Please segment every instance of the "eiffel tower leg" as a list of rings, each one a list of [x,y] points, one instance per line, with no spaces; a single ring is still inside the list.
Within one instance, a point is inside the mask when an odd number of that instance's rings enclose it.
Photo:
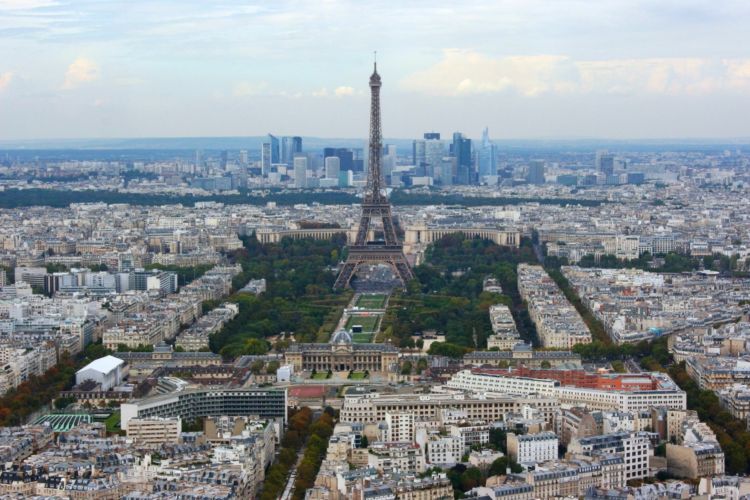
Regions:
[[[405,288],[408,282],[414,278],[413,273],[405,258],[401,257],[391,261],[391,265],[396,275],[400,280]]]
[[[398,241],[392,217],[389,213],[382,217],[383,228],[384,238],[386,245],[397,245]]]
[[[339,274],[333,288],[338,289],[348,287],[352,277],[355,273],[358,266],[358,262],[346,261],[344,265]]]

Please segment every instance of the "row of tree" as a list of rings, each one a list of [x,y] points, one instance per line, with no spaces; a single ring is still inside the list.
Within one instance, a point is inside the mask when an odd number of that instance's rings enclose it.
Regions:
[[[152,206],[175,204],[191,205],[197,202],[211,201],[232,205],[240,204],[261,205],[271,202],[281,205],[312,204],[333,205],[349,205],[362,201],[353,194],[345,191],[289,190],[271,189],[261,195],[255,195],[241,188],[239,194],[217,194],[196,196],[192,195],[150,194],[100,190],[71,191],[63,190],[33,188],[31,189],[6,189],[0,199],[0,208],[13,208],[33,206],[67,207],[72,203],[91,203],[126,204]],[[506,198],[466,197],[459,195],[449,195],[409,192],[397,190],[391,196],[391,202],[395,205],[412,205],[459,204],[465,206],[500,206],[521,204],[531,202],[550,205],[565,205],[598,206],[602,201],[552,198]]]
[[[275,500],[281,497],[288,480],[289,475],[297,460],[298,453],[308,436],[308,429],[312,421],[313,413],[309,407],[304,407],[298,410],[291,409],[288,421],[288,427],[281,441],[281,448],[274,462],[267,471],[259,499],[264,500]]]
[[[453,195],[448,195],[440,193],[423,193],[409,192],[402,190],[396,190],[389,196],[393,205],[437,205],[441,204],[448,205],[475,206],[503,206],[530,203],[538,203],[544,205],[566,205],[589,206],[599,206],[604,202],[597,200],[586,200],[570,198],[566,199],[560,198],[546,198],[532,197],[528,198],[512,197],[480,197],[464,196],[459,194]]]
[[[584,304],[567,279],[559,268],[551,267],[547,267],[546,270],[548,274],[556,283],[566,298],[575,308],[580,315],[590,331],[592,335],[593,340],[601,344],[607,345],[612,343],[610,338],[605,329],[604,325]]]
[[[217,194],[204,196],[136,193],[98,190],[72,191],[34,188],[25,190],[11,189],[5,190],[0,198],[0,208],[13,208],[33,206],[46,206],[58,208],[68,207],[72,203],[93,203],[102,202],[110,204],[125,204],[151,206],[156,206],[173,204],[192,205],[197,202],[216,202],[232,205],[240,204],[263,205],[272,201],[280,205],[287,205],[320,203],[326,205],[346,205],[359,202],[353,194],[341,191],[319,192],[315,191],[273,191],[261,196],[252,196],[245,192],[238,194]]]
[[[311,488],[314,484],[316,477],[327,451],[328,441],[333,432],[334,423],[333,410],[329,408],[324,412],[311,424],[309,431],[309,437],[306,445],[305,452],[297,469],[297,475],[294,486],[292,498],[295,500],[304,500],[307,489]]]
[[[308,406],[297,410],[291,410],[287,429],[281,442],[281,448],[276,459],[267,472],[259,498],[263,500],[275,500],[281,497],[288,481],[289,476],[297,461],[299,450],[306,445],[305,451],[297,469],[297,476],[294,487],[294,498],[304,498],[305,490],[313,485],[315,477],[326,452],[328,440],[333,432],[334,420],[334,411],[329,407],[319,416],[315,419],[312,411]],[[297,492],[301,490],[301,497]]]

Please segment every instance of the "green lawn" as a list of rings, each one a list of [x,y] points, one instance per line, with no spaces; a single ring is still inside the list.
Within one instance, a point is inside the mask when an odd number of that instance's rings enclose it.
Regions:
[[[352,335],[352,339],[354,343],[371,343],[372,341],[373,335],[369,333],[357,333]]]
[[[311,376],[313,377],[310,378],[317,380],[323,380],[328,378],[328,373],[326,372],[318,372]]]
[[[381,309],[385,306],[386,296],[382,294],[366,294],[360,296],[356,304],[357,307],[369,309]]]
[[[120,412],[116,411],[109,416],[104,422],[106,426],[107,431],[111,433],[117,433],[122,432],[120,428]]]
[[[366,376],[364,372],[361,372],[357,371],[352,373],[351,374],[350,379],[355,380],[362,380],[366,378]]]
[[[358,315],[353,315],[348,318],[345,328],[350,331],[354,325],[362,325],[362,333],[375,333],[377,330],[379,325],[380,317],[379,315],[364,316]]]

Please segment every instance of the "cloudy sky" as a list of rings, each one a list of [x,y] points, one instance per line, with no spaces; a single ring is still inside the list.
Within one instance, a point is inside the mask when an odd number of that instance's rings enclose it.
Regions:
[[[0,140],[35,138],[238,136],[272,133],[361,138],[367,134],[367,82],[375,49],[383,82],[383,124],[386,137],[414,137],[427,130],[462,131],[476,138],[486,124],[493,138],[750,138],[750,1],[746,0],[450,0],[326,0],[245,2],[197,0],[0,0]]]

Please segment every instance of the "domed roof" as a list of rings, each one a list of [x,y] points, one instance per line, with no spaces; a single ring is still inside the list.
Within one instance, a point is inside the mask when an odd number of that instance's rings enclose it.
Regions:
[[[331,343],[338,344],[352,344],[352,338],[348,331],[344,330],[340,330],[334,334],[331,340]]]

